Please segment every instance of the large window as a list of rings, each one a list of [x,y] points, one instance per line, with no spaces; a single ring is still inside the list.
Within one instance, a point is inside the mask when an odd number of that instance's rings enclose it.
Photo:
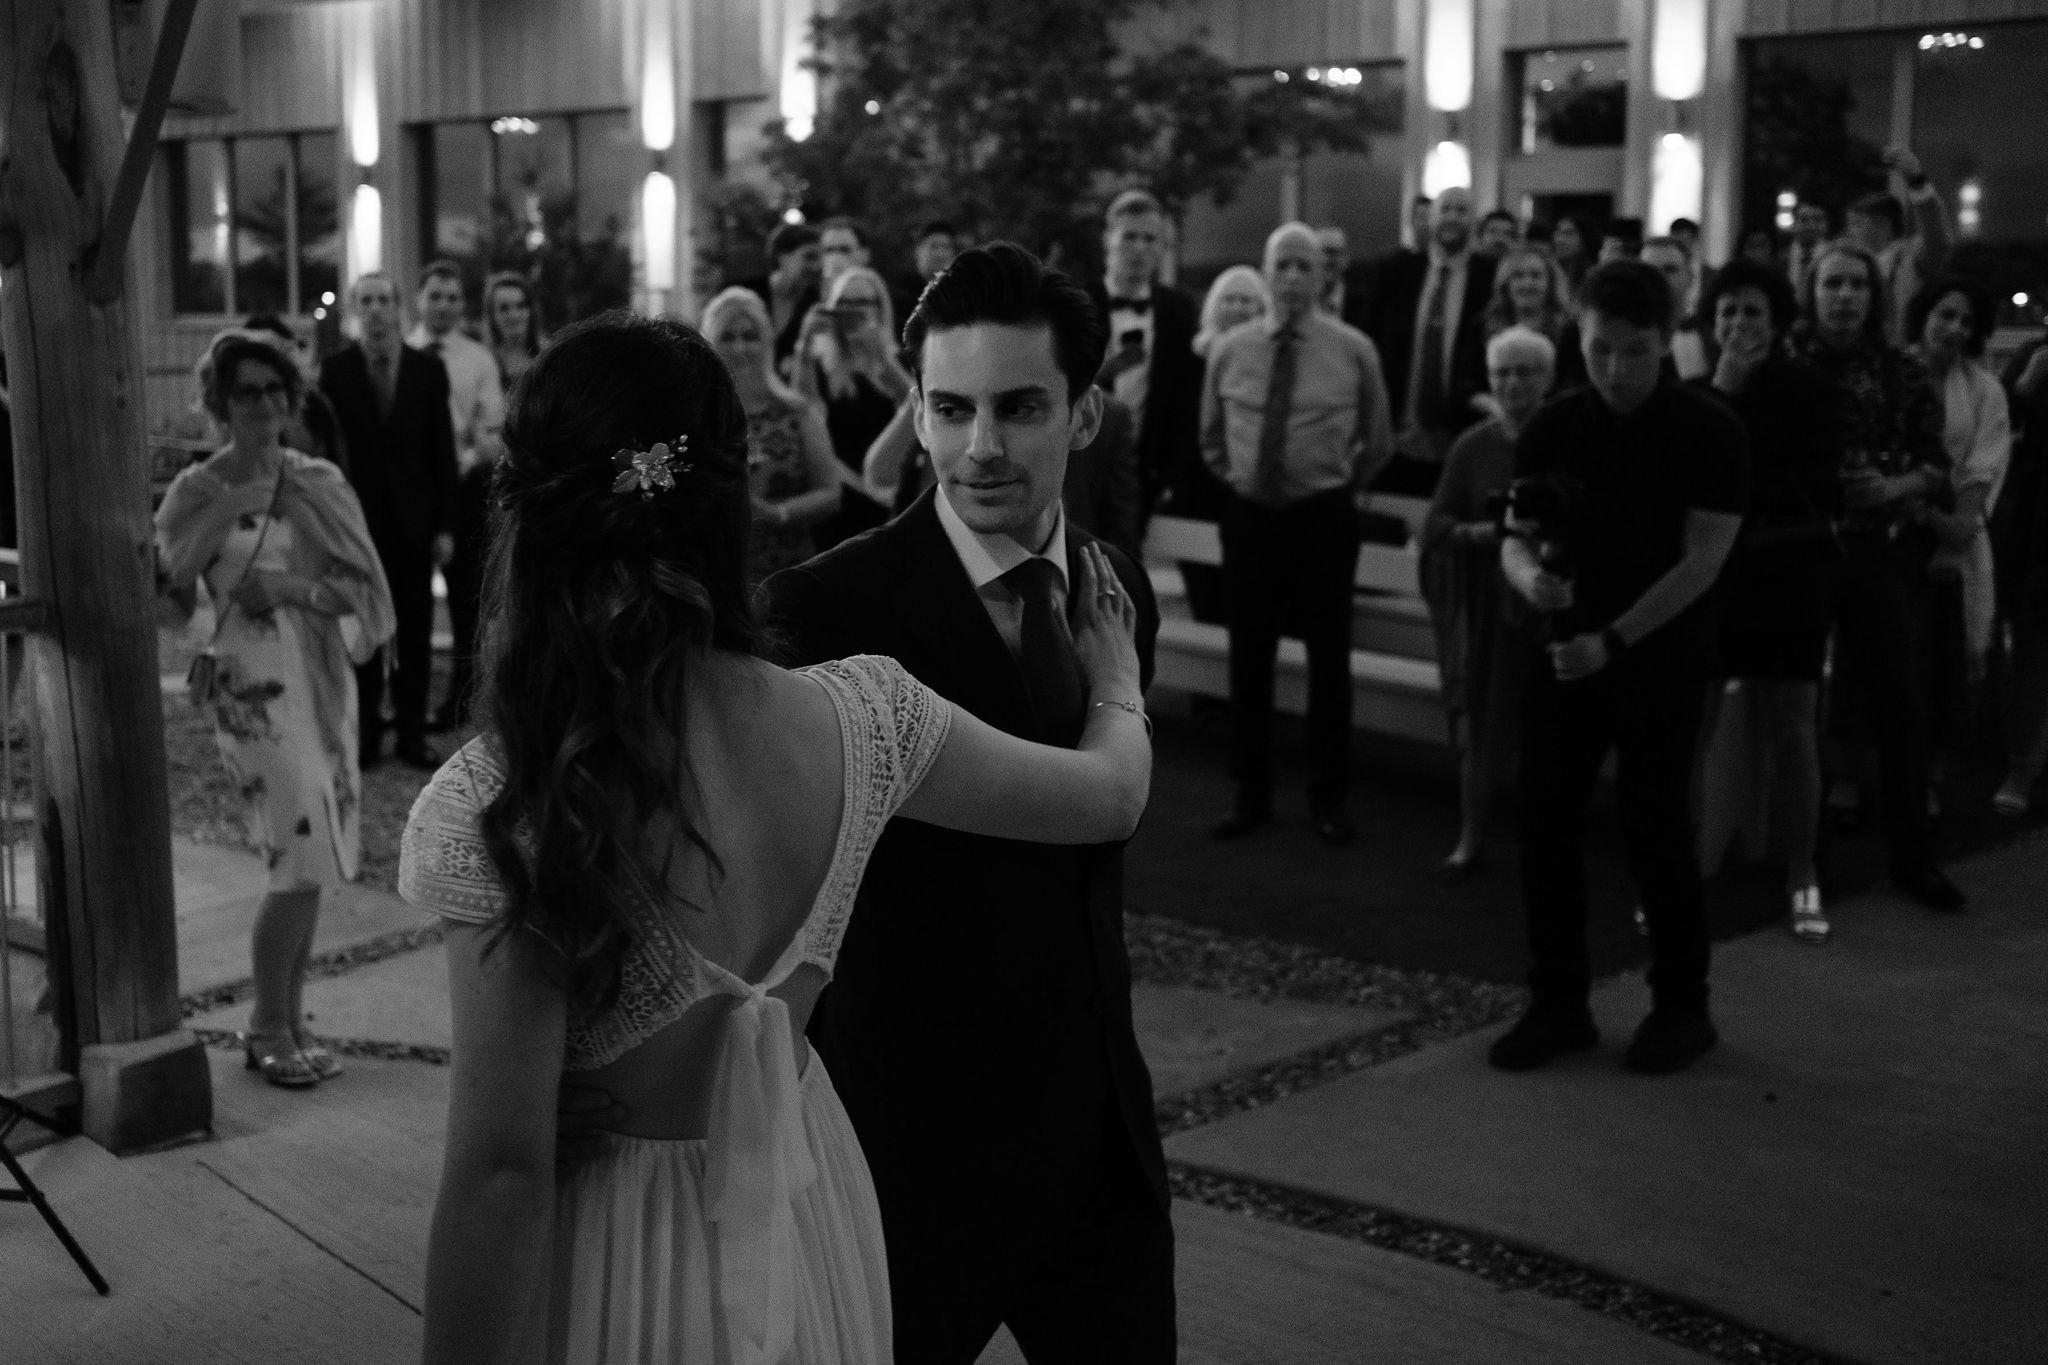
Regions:
[[[334,134],[324,132],[165,142],[159,151],[159,172],[164,176],[169,206],[169,251],[174,312],[188,314],[305,313],[317,304],[322,294],[339,288],[340,231],[333,177],[336,150]]]
[[[496,270],[516,270],[534,281],[548,329],[626,301],[630,298],[632,199],[649,163],[625,110],[539,117],[503,116],[492,120],[422,125],[414,130],[422,175],[421,258],[449,258],[462,270],[474,305],[483,279]]]
[[[1816,200],[1836,214],[1863,193],[1887,188],[1882,149],[1903,133],[1940,191],[1957,244],[1952,266],[1989,279],[2002,302],[2001,323],[2034,323],[2048,314],[2048,161],[2041,156],[2040,135],[2048,126],[2040,111],[2040,73],[2048,67],[2048,24],[2030,23],[1754,41],[1747,48],[1748,97],[1743,195],[1743,225],[1763,225],[1779,218],[1781,195]]]
[[[1518,106],[1518,150],[1525,155],[1570,148],[1619,147],[1626,142],[1627,48],[1619,46],[1580,48],[1550,48],[1519,54]]]

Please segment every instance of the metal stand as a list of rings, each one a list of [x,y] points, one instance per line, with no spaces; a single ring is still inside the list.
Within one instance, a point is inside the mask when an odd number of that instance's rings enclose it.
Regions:
[[[54,1122],[4,1095],[0,1095],[0,1161],[16,1184],[16,1189],[0,1189],[0,1202],[25,1202],[33,1205],[100,1296],[110,1294],[110,1286],[52,1208],[47,1199],[6,1144],[7,1137],[26,1118],[62,1136],[62,1131]]]

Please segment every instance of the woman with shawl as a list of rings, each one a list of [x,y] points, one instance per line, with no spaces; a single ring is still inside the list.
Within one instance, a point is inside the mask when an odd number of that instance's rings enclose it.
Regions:
[[[355,664],[367,660],[396,628],[388,588],[353,489],[333,465],[288,448],[281,439],[297,408],[303,381],[291,360],[267,334],[230,330],[216,337],[198,370],[205,406],[229,431],[229,444],[173,481],[156,516],[156,540],[163,585],[178,596],[204,578],[216,616],[209,685],[195,688],[195,701],[211,708],[222,758],[248,805],[251,835],[268,859],[270,889],[259,907],[251,941],[255,996],[244,1042],[247,1064],[276,1086],[305,1087],[339,1074],[341,1066],[305,1029],[302,991],[323,889],[355,877],[361,848]]]

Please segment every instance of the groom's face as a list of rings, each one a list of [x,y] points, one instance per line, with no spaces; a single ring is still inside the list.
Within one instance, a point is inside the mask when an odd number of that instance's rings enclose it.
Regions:
[[[1069,453],[1092,442],[1101,419],[1101,394],[1092,385],[1078,402],[1069,402],[1067,380],[1056,361],[1051,328],[1045,325],[976,324],[928,333],[923,343],[917,432],[930,456],[941,491],[964,523],[979,534],[1009,536],[1034,553],[1042,548],[1056,521]]]

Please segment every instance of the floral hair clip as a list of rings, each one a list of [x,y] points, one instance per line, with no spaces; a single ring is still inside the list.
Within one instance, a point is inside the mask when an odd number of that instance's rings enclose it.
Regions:
[[[681,435],[672,443],[658,442],[646,451],[622,448],[612,457],[619,472],[612,486],[614,493],[639,491],[642,500],[651,500],[655,490],[669,491],[675,487],[677,477],[690,471],[694,467],[681,458],[687,447],[687,435]]]

